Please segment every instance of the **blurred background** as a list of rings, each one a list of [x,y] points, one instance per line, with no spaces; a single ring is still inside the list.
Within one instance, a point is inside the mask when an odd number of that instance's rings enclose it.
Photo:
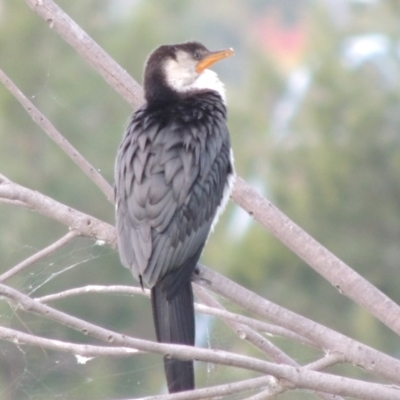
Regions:
[[[227,88],[229,120],[237,172],[311,235],[395,301],[400,304],[400,3],[394,0],[246,0],[161,1],[153,0],[87,0],[83,2],[57,1],[60,6],[140,83],[146,55],[159,44],[198,40],[211,49],[233,47],[237,55],[214,67]],[[114,159],[131,108],[40,18],[22,1],[0,0],[0,66],[73,145],[112,183]],[[231,203],[208,243],[202,262],[268,299],[398,358],[400,351],[398,337],[345,297]],[[123,399],[165,392],[162,362],[159,356],[143,355],[125,359],[96,358],[80,365],[72,355],[1,342],[0,350],[0,399]],[[8,91],[0,85],[0,172],[21,184],[113,224],[113,208],[99,191],[35,124]],[[34,297],[88,284],[136,284],[128,271],[121,266],[116,253],[89,240],[79,239],[10,280],[11,285]],[[88,295],[57,302],[54,306],[99,325],[142,338],[154,338],[149,299],[114,295]],[[28,211],[0,203],[0,273],[64,235],[66,227]],[[43,319],[22,313],[1,301],[0,324],[47,337],[80,342],[97,343],[92,339]],[[197,325],[197,345],[263,356],[239,339],[219,321],[199,315]],[[196,372],[198,386],[229,382],[254,376],[242,371],[198,363]],[[276,337],[272,339],[301,364],[310,362],[322,354]],[[312,399],[311,394],[295,392],[282,395],[282,399]],[[368,378],[361,370],[331,369],[357,377]]]

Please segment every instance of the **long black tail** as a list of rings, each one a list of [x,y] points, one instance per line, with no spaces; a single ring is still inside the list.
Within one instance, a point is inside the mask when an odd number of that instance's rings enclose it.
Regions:
[[[192,288],[189,274],[188,279],[179,280],[179,271],[173,271],[168,274],[151,289],[153,315],[157,338],[158,342],[189,345],[194,346],[195,337],[194,309]],[[187,361],[164,357],[164,363],[169,393],[174,393],[182,391],[194,389],[194,379],[193,360]],[[177,288],[176,284],[176,278],[180,281]]]

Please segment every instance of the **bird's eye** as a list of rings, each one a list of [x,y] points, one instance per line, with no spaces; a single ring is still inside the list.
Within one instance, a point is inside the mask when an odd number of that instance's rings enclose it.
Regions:
[[[194,58],[197,60],[201,60],[202,58],[202,53],[200,51],[196,51],[194,54]]]

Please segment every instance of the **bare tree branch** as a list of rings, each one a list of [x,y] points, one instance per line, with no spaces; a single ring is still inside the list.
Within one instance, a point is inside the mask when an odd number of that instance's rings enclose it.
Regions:
[[[126,347],[116,347],[96,346],[84,344],[79,344],[44,338],[39,336],[25,333],[12,329],[4,327],[0,327],[0,338],[19,345],[21,344],[35,346],[64,352],[87,357],[109,356],[114,357],[130,357],[134,354],[140,353],[137,349]]]
[[[247,397],[246,400],[264,400],[271,399],[277,395],[291,389],[293,389],[293,385],[288,383],[289,382],[279,381],[275,381],[264,390],[260,393],[253,396]],[[331,366],[345,361],[343,355],[338,353],[333,354],[329,354],[323,358],[320,359],[304,366],[304,368],[317,371],[320,371]],[[327,398],[338,400],[342,399],[342,397],[331,395],[324,394],[321,396],[320,393],[320,398],[324,396]]]
[[[246,325],[261,332],[276,336],[280,336],[292,340],[296,341],[307,346],[320,348],[316,344],[296,333],[276,325],[268,324],[268,323],[228,311],[206,306],[206,305],[195,303],[195,311],[222,318]],[[86,286],[70,289],[61,292],[48,295],[37,298],[34,300],[46,303],[84,294],[95,293],[110,293],[132,295],[144,295],[150,298],[150,291],[139,287],[131,286],[111,285],[113,286],[90,285]]]
[[[352,339],[275,304],[248,290],[218,273],[203,266],[198,265],[195,271],[193,278],[196,283],[204,285],[211,290],[245,309],[282,326],[289,330],[293,330],[318,344],[324,351],[337,352],[345,355],[346,362],[363,367],[366,370],[384,377],[397,383],[400,383],[400,361]]]
[[[274,361],[278,363],[282,363],[295,366],[299,365],[281,350],[261,335],[253,330],[253,329],[244,324],[222,317],[223,321],[237,334],[240,339],[248,341],[267,355]],[[197,285],[194,292],[199,299],[208,306],[226,312],[226,309],[204,289]]]
[[[283,381],[278,381],[274,385],[270,386],[262,392],[256,395],[246,398],[246,400],[265,400],[273,398],[278,394],[288,390],[293,389],[293,385]],[[325,369],[331,366],[336,364],[345,362],[345,359],[343,355],[338,353],[332,353],[316,361],[311,363],[304,366],[304,368],[312,370],[320,371]],[[325,394],[323,395],[319,394],[320,397],[326,396],[332,400],[341,400],[342,397],[334,395],[329,395]]]
[[[60,222],[68,227],[71,231],[75,229],[78,233],[94,239],[103,241],[113,248],[117,248],[115,229],[114,227],[93,217],[76,210],[36,191],[31,190],[8,180],[5,176],[0,174],[0,198],[11,200],[16,200],[28,205],[29,208],[47,217]]]
[[[235,183],[232,198],[237,204],[248,212],[253,218],[264,226],[278,239],[338,289],[340,293],[345,295],[366,309],[373,315],[400,336],[400,307],[388,297],[335,256],[298,226],[270,202],[259,194],[238,176]]]
[[[225,318],[224,321],[231,329],[235,331],[240,338],[246,340],[265,353],[275,362],[281,364],[285,364],[297,367],[300,365],[296,362],[278,347],[276,346],[266,338],[261,335],[248,326]],[[225,309],[221,304],[202,288],[196,285],[195,293],[204,303],[211,307],[218,308],[225,311]],[[321,393],[316,393],[317,397],[327,400],[334,400],[333,395]],[[284,385],[280,384],[281,392],[288,390]],[[274,391],[275,396],[279,391]],[[344,400],[340,398],[336,400]]]
[[[61,238],[47,247],[36,253],[15,266],[4,273],[0,277],[0,283],[4,282],[23,270],[27,268],[41,259],[49,255],[68,243],[74,238],[80,234],[75,230],[69,232]]]
[[[212,315],[220,318],[227,319],[246,325],[254,329],[259,331],[270,335],[283,337],[292,340],[296,341],[302,344],[307,346],[316,348],[320,348],[317,344],[300,335],[295,332],[289,330],[280,326],[267,323],[259,320],[235,313],[226,310],[222,310],[199,304],[195,304],[196,310],[205,314]]]
[[[321,391],[342,396],[350,396],[363,398],[371,400],[400,400],[400,391],[395,388],[373,383],[366,382],[308,370],[307,369],[275,364],[250,357],[230,353],[226,351],[202,349],[190,346],[164,344],[128,337],[103,328],[71,316],[40,303],[10,287],[0,284],[0,294],[16,304],[23,310],[41,315],[63,324],[83,333],[97,338],[108,343],[117,344],[127,347],[132,347],[139,350],[184,359],[192,359],[252,370],[258,372],[275,376],[280,379],[287,380],[298,388]]]
[[[112,203],[114,202],[114,196],[112,187],[103,177],[58,131],[52,124],[18,88],[6,74],[0,69],[0,80],[5,86],[9,90],[25,109],[31,117],[43,130],[82,170],[101,190],[108,200]]]
[[[87,286],[70,289],[61,292],[48,295],[37,298],[34,300],[44,303],[48,303],[54,301],[85,294],[94,293],[109,293],[132,295],[144,295],[150,298],[150,291],[147,289],[143,289],[139,287],[132,286],[112,285],[114,286],[91,285],[87,285]]]
[[[265,353],[275,362],[281,364],[285,364],[297,367],[300,365],[278,347],[261,335],[246,325],[228,319],[224,319],[224,321],[231,329],[235,331],[240,338],[246,340]],[[205,290],[198,286],[196,286],[195,293],[204,303],[211,307],[218,308],[225,311],[224,307]],[[327,400],[335,400],[332,395],[321,393],[316,393],[317,397]],[[280,384],[279,385],[283,391],[287,390],[284,385]],[[340,398],[336,398],[336,400],[344,400]]]
[[[319,371],[327,369],[327,368],[337,364],[340,364],[345,362],[345,356],[341,353],[329,353],[320,359],[306,365],[303,367],[313,370]]]

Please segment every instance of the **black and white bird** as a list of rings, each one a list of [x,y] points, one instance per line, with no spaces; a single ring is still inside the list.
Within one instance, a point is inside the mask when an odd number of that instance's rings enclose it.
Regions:
[[[130,269],[142,286],[146,284],[150,287],[156,336],[159,342],[189,345],[194,345],[195,335],[193,294],[191,284],[191,275],[195,268],[210,232],[229,198],[234,179],[233,159],[226,119],[227,114],[224,87],[216,73],[208,69],[212,64],[234,54],[232,49],[212,52],[198,42],[188,42],[181,44],[160,46],[152,52],[147,61],[144,73],[145,104],[132,115],[117,154],[115,175],[116,217],[119,252],[123,265]],[[169,392],[173,393],[194,388],[193,362],[166,358],[164,362]]]

